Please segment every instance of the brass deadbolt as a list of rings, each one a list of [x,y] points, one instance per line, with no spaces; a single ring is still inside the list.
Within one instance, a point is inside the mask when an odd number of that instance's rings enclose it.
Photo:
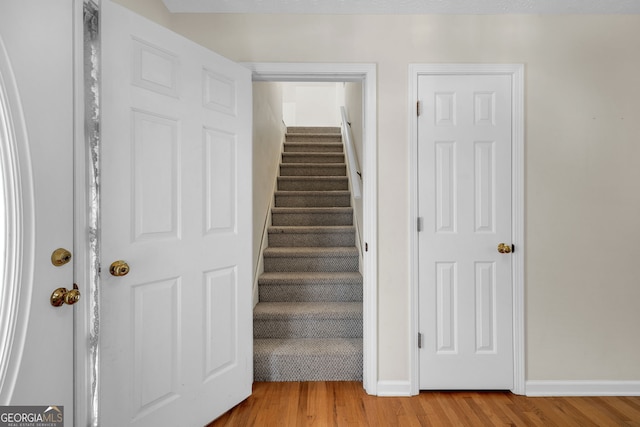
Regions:
[[[59,248],[52,252],[51,261],[53,265],[57,267],[62,266],[70,262],[72,257],[71,252],[63,248]]]

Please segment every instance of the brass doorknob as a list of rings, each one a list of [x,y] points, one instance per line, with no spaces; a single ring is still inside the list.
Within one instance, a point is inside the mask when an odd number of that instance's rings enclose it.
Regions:
[[[129,273],[130,269],[129,265],[124,261],[122,260],[117,260],[119,261],[114,261],[111,265],[109,270],[111,275],[118,277],[127,275]]]
[[[55,307],[59,307],[63,305],[63,304],[72,305],[78,302],[80,298],[80,293],[77,285],[75,283],[72,290],[68,290],[65,288],[59,288],[55,289],[51,295],[50,300],[51,305]]]
[[[72,255],[69,251],[63,248],[59,248],[52,252],[51,261],[54,266],[59,267],[66,264],[71,261]]]
[[[512,246],[504,243],[500,243],[497,249],[499,253],[507,254],[512,252]]]

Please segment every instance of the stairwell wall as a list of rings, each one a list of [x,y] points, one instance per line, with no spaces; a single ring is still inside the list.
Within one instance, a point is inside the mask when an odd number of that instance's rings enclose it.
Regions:
[[[270,209],[272,202],[285,131],[283,120],[282,97],[282,84],[275,82],[253,82],[253,237],[253,264],[255,268],[255,279],[263,272],[261,252],[266,227],[270,222]],[[254,284],[254,304],[257,303],[257,280]]]
[[[342,100],[343,96],[340,83],[330,82],[287,82],[283,84],[283,96],[285,123],[288,126],[318,126],[335,127],[340,125],[340,113],[339,108],[342,104]]]
[[[525,130],[526,338],[527,380],[640,380],[640,336],[633,330],[640,320],[637,262],[640,257],[640,192],[636,191],[640,176],[640,72],[640,16],[546,15],[252,15],[176,14],[170,18],[170,28],[233,60],[252,62],[354,62],[378,64],[378,234],[379,338],[378,375],[381,381],[409,381],[410,375],[409,325],[410,261],[409,185],[408,115],[416,112],[408,110],[408,63],[525,63]],[[119,0],[133,5],[138,0]],[[153,7],[164,8],[160,0]]]
[[[346,82],[344,86],[345,97],[345,107],[351,126],[352,141],[360,167],[359,172],[362,174],[364,156],[363,147],[363,100],[362,82]],[[363,201],[361,197],[360,199],[354,199],[354,217],[358,231],[358,235],[362,240],[363,232],[362,228],[363,220]],[[361,179],[357,176],[350,179]]]
[[[157,23],[166,27],[170,27],[170,23],[172,15],[164,5],[163,3],[156,0],[137,0],[133,1],[127,0],[111,0],[115,3],[118,3],[143,16]]]

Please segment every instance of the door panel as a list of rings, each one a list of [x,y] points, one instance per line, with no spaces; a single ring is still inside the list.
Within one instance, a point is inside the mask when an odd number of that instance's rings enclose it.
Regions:
[[[103,81],[102,174],[102,364],[102,422],[107,426],[204,425],[247,397],[251,393],[252,375],[251,164],[251,78],[250,71],[111,2],[102,1],[102,77]],[[111,262],[124,259],[131,268],[127,275],[116,277],[108,272]]]
[[[5,188],[21,199],[5,210],[6,218],[22,223],[22,228],[9,228],[4,246],[15,263],[5,266],[2,288],[2,335],[0,391],[2,405],[64,405],[65,425],[73,425],[73,306],[52,307],[49,300],[54,288],[73,288],[73,262],[57,267],[51,261],[52,252],[60,247],[73,251],[73,54],[72,50],[73,4],[72,0],[36,0],[27,2],[3,2],[0,6],[0,69],[3,122],[8,126],[0,131],[4,175],[18,181],[5,180]]]
[[[424,336],[423,347],[420,352],[420,389],[511,389],[513,382],[513,364],[511,255],[497,252],[498,243],[511,244],[511,77],[504,75],[421,75],[418,81],[418,95],[424,110],[418,120],[419,215],[424,218],[424,230],[419,235],[420,329]]]

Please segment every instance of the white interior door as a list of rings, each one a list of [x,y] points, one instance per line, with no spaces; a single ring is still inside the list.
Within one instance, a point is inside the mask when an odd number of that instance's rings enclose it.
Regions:
[[[104,426],[201,426],[209,422],[251,394],[253,370],[252,356],[251,179],[251,76],[250,71],[109,1],[102,1],[102,144],[101,403],[101,419]],[[125,260],[130,268],[128,274],[116,277],[109,272],[112,261]]]
[[[3,272],[0,305],[0,405],[52,405],[64,406],[65,425],[73,425],[73,307],[66,304],[54,308],[50,303],[50,297],[55,288],[73,288],[73,261],[57,267],[52,264],[52,251],[61,247],[73,251],[73,51],[73,13],[71,0],[30,0],[0,2],[0,139],[4,201],[3,211],[5,232],[2,247]]]
[[[419,302],[420,331],[423,335],[420,357],[420,389],[511,389],[513,385],[513,334],[511,254],[498,252],[498,245],[503,242],[510,250],[512,234],[511,189],[512,99],[510,75],[420,75],[418,82],[418,98],[421,103],[421,114],[418,119],[419,216],[423,218],[423,230],[419,234]]]

